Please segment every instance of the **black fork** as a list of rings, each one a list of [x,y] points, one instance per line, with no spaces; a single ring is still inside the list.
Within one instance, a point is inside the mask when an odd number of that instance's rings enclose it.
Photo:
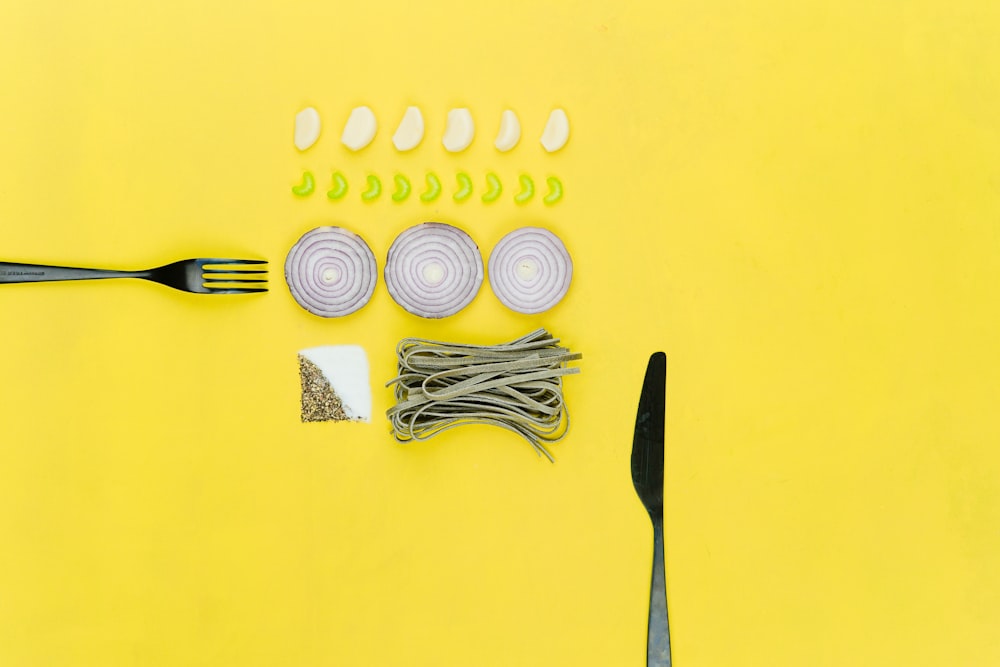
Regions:
[[[126,271],[0,262],[0,283],[18,283],[129,278],[149,280],[183,291],[201,294],[237,294],[267,292],[266,260],[229,259],[221,258],[197,258],[174,262],[160,267],[136,271]]]

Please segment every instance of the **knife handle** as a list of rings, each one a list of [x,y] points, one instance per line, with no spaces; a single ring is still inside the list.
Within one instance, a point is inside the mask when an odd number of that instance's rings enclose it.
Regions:
[[[647,667],[671,667],[671,659],[670,638],[665,583],[664,536],[663,525],[663,516],[652,516],[654,532],[654,549],[650,598],[647,645]]]

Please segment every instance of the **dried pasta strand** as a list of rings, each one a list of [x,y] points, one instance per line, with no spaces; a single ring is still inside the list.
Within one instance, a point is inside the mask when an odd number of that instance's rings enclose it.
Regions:
[[[565,366],[569,362],[579,360],[583,356],[559,345],[560,341],[544,329],[538,329],[512,341],[497,345],[481,345],[445,342],[419,338],[404,338],[396,347],[398,375],[385,385],[393,388],[397,403],[386,412],[396,441],[403,443],[424,440],[456,427],[474,424],[485,424],[500,427],[520,435],[541,455],[554,460],[546,445],[559,441],[567,434],[570,422],[562,391],[562,377],[580,372],[579,368]]]

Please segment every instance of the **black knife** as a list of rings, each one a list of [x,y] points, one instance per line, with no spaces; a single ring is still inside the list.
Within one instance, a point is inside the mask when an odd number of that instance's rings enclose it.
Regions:
[[[634,486],[653,523],[654,545],[647,642],[647,667],[671,667],[670,639],[665,584],[663,512],[665,400],[666,358],[664,352],[656,352],[649,359],[640,398],[635,427],[631,464],[631,469]]]

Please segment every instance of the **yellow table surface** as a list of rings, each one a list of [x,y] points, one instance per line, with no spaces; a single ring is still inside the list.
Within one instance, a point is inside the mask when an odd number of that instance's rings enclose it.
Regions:
[[[13,667],[419,665],[644,665],[651,528],[632,488],[627,460],[645,359],[658,348],[667,352],[667,573],[676,666],[1000,665],[1000,421],[997,417],[1000,259],[1000,4],[970,1],[538,2],[77,2],[17,0],[0,12],[0,259],[130,268],[198,256],[264,256],[272,262],[272,291],[261,297],[200,297],[141,282],[0,286],[0,665]],[[381,281],[368,307],[343,321],[315,318],[295,305],[281,278],[285,253],[302,232],[320,224],[343,224],[363,234],[381,261],[397,232],[426,219],[456,223],[471,232],[485,253],[514,226],[544,224],[563,236],[577,267],[569,297],[545,316],[516,316],[484,289],[468,310],[444,321],[420,321],[393,304]],[[552,466],[511,434],[477,426],[409,447],[395,445],[380,414],[390,405],[395,342],[410,335],[493,344],[541,326],[586,356],[565,386],[574,423]],[[362,343],[371,361],[376,420],[371,424],[300,424],[296,352],[306,346]],[[447,191],[437,203],[361,202],[361,178],[407,173],[419,191],[427,169],[439,173]],[[557,206],[514,205],[515,177],[521,173],[562,178],[567,196]],[[349,110],[365,103],[382,121],[375,143],[353,155],[337,141]],[[448,155],[439,144],[446,111],[470,107],[481,129],[467,153]],[[398,155],[388,140],[406,105],[423,108],[429,131],[419,150]],[[292,147],[293,115],[307,104],[319,109],[325,125],[319,144],[302,154]],[[565,150],[549,156],[537,144],[548,111],[565,107],[574,132]],[[504,107],[519,112],[524,138],[514,152],[498,154],[491,144]],[[474,175],[477,198],[459,205],[449,198],[458,169]],[[335,168],[351,180],[350,196],[334,204],[322,194]],[[298,200],[289,191],[306,168],[318,174],[320,192]],[[492,207],[477,199],[492,169],[508,188]]]

